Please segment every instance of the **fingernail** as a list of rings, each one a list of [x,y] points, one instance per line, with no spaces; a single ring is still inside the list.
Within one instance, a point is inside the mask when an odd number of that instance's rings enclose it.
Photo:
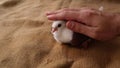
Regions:
[[[68,24],[68,28],[73,29],[75,24],[71,21],[69,21]]]
[[[46,17],[50,20],[54,20],[56,18],[52,15],[49,15]]]

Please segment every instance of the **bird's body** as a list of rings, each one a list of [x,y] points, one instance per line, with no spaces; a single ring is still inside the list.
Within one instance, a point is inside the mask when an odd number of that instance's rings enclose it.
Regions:
[[[79,46],[84,42],[90,38],[82,34],[74,32],[66,27],[66,22],[64,21],[54,21],[52,25],[52,33],[54,38],[57,42],[71,44],[69,45],[75,46]]]
[[[63,25],[59,28],[57,28],[57,31],[53,32],[52,31],[53,36],[57,42],[64,43],[70,43],[71,39],[72,40],[73,33],[74,32],[69,29],[65,27],[65,21],[54,21],[52,25],[52,27],[53,29],[57,27],[59,23],[60,24]]]
[[[70,43],[70,42],[72,39],[73,32],[70,30],[66,28],[60,32],[59,31],[54,33],[53,32],[54,37],[58,42],[65,43]]]

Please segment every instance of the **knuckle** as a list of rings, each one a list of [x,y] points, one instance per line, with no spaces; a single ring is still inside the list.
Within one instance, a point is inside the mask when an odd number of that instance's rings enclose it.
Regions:
[[[67,16],[67,11],[63,11],[62,14],[62,15],[65,19]]]
[[[83,33],[87,33],[86,29],[83,28],[85,27],[80,25],[82,24],[76,23],[75,24],[73,27],[76,31],[76,32]]]
[[[81,14],[86,17],[88,17],[92,15],[93,13],[91,11],[85,10],[80,12],[82,13]]]

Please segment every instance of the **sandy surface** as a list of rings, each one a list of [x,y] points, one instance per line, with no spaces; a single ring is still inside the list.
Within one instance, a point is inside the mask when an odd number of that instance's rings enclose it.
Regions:
[[[89,48],[88,49],[84,49],[72,48],[68,46],[57,43],[56,42],[53,38],[50,32],[51,26],[51,21],[47,20],[46,15],[45,17],[45,12],[50,11],[52,11],[63,8],[78,8],[87,6],[95,8],[99,8],[100,6],[104,6],[104,11],[113,12],[120,12],[120,1],[108,0],[62,0],[0,0],[0,68],[120,68],[120,39],[119,37],[108,42],[98,42],[91,44]]]

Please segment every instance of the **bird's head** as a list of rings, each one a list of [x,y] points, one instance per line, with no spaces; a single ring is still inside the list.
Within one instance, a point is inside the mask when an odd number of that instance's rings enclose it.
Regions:
[[[57,32],[55,31],[60,31],[66,27],[65,24],[67,23],[64,21],[54,21],[52,25],[52,33]]]

